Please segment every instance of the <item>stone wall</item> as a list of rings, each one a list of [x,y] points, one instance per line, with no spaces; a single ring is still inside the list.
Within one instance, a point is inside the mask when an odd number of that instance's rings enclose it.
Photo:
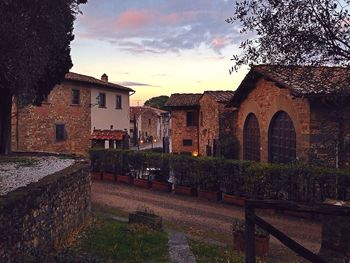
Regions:
[[[311,102],[310,137],[310,142],[311,146],[310,151],[310,160],[313,164],[320,165],[326,165],[332,167],[336,167],[336,162],[338,162],[338,166],[342,167],[343,166],[350,167],[350,153],[349,149],[350,135],[350,107],[340,108],[335,107],[335,105],[329,105],[316,100]],[[336,159],[337,151],[337,141],[339,145],[343,145],[343,149],[338,146],[338,160]]]
[[[235,120],[235,115],[234,113],[235,109],[229,108],[225,108],[225,103],[218,103],[210,94],[204,93],[200,100],[199,128],[199,154],[202,156],[206,156],[206,148],[208,144],[211,148],[213,153],[214,145],[214,139],[218,140],[225,137],[231,136],[234,134]]]
[[[91,131],[90,88],[77,83],[65,81],[63,84],[55,86],[48,97],[48,101],[40,106],[29,106],[21,108],[17,111],[15,106],[12,121],[12,150],[17,151],[44,152],[67,153],[71,153],[79,155],[86,155],[91,143],[89,139]],[[61,141],[56,141],[56,133],[55,124],[64,124],[66,131],[66,138]],[[80,105],[72,105],[72,89],[80,89]]]
[[[296,155],[299,160],[308,161],[308,153],[310,146],[310,106],[308,100],[305,98],[293,98],[288,89],[283,89],[278,87],[271,81],[260,79],[256,84],[255,88],[240,105],[237,118],[237,129],[236,134],[241,146],[240,154],[240,158],[243,159],[243,130],[245,121],[249,113],[254,113],[259,122],[260,134],[260,160],[264,162],[268,162],[268,136],[269,126],[274,114],[280,111],[285,111],[292,120],[296,133]]]
[[[187,127],[186,122],[186,114],[187,110],[183,109],[179,110],[172,110],[171,115],[172,128],[171,132],[172,152],[175,153],[187,152],[190,153],[194,151],[198,151],[198,127],[196,126]],[[183,146],[183,140],[192,140],[192,146]],[[193,111],[193,109],[189,109],[188,111]]]
[[[16,190],[0,197],[0,262],[36,262],[36,258],[43,255],[48,254],[58,248],[71,236],[72,232],[81,227],[85,220],[89,215],[91,207],[91,195],[90,176],[87,163],[79,162],[72,166],[54,174],[48,176],[37,182]]]

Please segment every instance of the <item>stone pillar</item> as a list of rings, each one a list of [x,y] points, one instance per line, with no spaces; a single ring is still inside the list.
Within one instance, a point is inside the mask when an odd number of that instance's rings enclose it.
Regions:
[[[321,247],[319,255],[327,261],[325,262],[340,263],[346,263],[350,262],[350,217],[346,217],[326,215],[322,217],[322,236]],[[350,202],[345,202],[333,200],[325,201],[326,204],[341,206],[349,208],[350,206]]]

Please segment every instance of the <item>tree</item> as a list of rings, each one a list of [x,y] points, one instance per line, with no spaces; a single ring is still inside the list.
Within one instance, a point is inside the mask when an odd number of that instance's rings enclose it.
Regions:
[[[19,105],[36,104],[40,104],[45,97],[49,94],[53,87],[63,81],[65,75],[72,66],[70,54],[70,42],[74,39],[73,30],[73,23],[77,14],[79,13],[79,5],[88,2],[86,0],[3,0],[0,3],[0,32],[1,36],[0,47],[0,154],[8,154],[10,150],[11,122],[11,110],[13,99]]]
[[[230,70],[237,70],[240,66],[251,63],[256,64],[264,63],[290,65],[333,65],[350,66],[350,21],[349,10],[350,0],[241,0],[236,3],[233,16],[226,21],[230,23],[240,23],[242,27],[239,33],[248,34],[249,37],[241,43],[240,47],[243,53],[233,55],[234,67]]]
[[[169,98],[169,96],[163,95],[160,96],[151,98],[147,100],[144,104],[146,106],[148,106],[160,109],[165,110],[164,104],[166,103]]]

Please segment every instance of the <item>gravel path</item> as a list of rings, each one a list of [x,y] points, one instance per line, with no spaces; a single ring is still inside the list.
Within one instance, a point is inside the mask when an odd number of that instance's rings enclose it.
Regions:
[[[221,203],[216,203],[203,201],[196,198],[180,196],[172,194],[155,192],[125,185],[100,182],[95,181],[92,185],[92,200],[96,203],[118,208],[129,213],[140,207],[146,207],[162,217],[169,224],[175,227],[183,227],[187,234],[204,237],[209,241],[218,241],[228,243],[232,240],[231,231],[231,222],[233,217],[243,219],[244,215],[244,209]],[[317,253],[320,247],[321,229],[320,224],[306,220],[278,215],[271,213],[264,213],[260,212],[259,215],[276,227],[284,232],[301,244]],[[278,240],[271,238],[271,250],[270,256],[277,262],[298,262],[293,252],[281,245]]]
[[[33,182],[36,182],[48,175],[54,173],[72,165],[76,161],[72,159],[61,159],[57,157],[53,156],[46,156],[44,157],[24,157],[25,159],[24,163],[22,162],[12,162],[0,163],[0,196],[5,195],[9,192],[21,187],[25,186]]]

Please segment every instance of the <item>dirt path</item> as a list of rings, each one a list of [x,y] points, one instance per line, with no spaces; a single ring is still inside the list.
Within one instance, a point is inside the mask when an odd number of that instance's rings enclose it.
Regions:
[[[125,185],[100,182],[93,182],[92,187],[92,201],[95,203],[115,207],[127,212],[131,212],[141,207],[145,207],[152,210],[157,214],[162,216],[165,222],[169,225],[175,228],[183,228],[189,234],[202,237],[208,240],[214,241],[218,241],[230,244],[232,239],[231,232],[231,222],[233,217],[243,219],[245,211],[241,208],[221,203],[216,203],[203,201],[196,198],[180,196],[174,194],[160,193],[149,190],[141,189]],[[301,244],[315,252],[319,252],[320,244],[321,228],[319,223],[311,222],[306,220],[266,213],[259,213],[263,218],[279,229],[286,233]],[[277,262],[298,262],[295,255],[276,240],[277,239],[271,238],[271,257]]]

